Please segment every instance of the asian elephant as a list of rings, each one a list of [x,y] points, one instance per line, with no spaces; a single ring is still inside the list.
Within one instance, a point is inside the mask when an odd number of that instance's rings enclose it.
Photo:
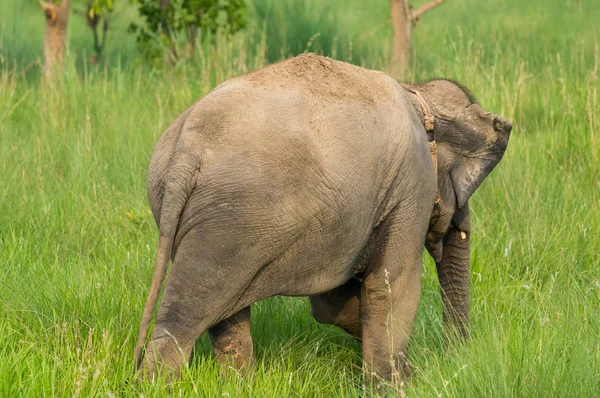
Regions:
[[[449,320],[465,331],[468,320],[469,197],[500,160],[506,148],[512,124],[482,109],[465,88],[449,80],[435,80],[420,84],[400,84],[388,75],[312,54],[303,55],[224,82],[178,117],[160,138],[152,154],[148,175],[148,197],[159,231],[156,266],[135,352],[136,366],[151,377],[159,366],[176,374],[190,356],[194,343],[204,331],[208,331],[218,361],[242,367],[252,362],[252,340],[250,334],[250,304],[273,295],[310,296],[316,320],[338,324],[361,339],[367,374],[391,379],[406,372],[405,355],[420,296],[422,255],[425,244],[437,262]],[[144,359],[142,354],[151,318],[171,258],[173,262]]]

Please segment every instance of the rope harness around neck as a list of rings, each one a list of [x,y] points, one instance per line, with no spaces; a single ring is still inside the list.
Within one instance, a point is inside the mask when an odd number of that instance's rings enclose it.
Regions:
[[[423,119],[424,127],[427,133],[431,133],[431,138],[429,141],[429,134],[428,137],[429,143],[429,147],[435,172],[436,178],[436,194],[435,205],[439,207],[440,199],[439,189],[437,185],[438,171],[437,152],[437,148],[434,131],[434,117],[429,106],[420,93],[410,88],[406,88],[407,91],[415,95],[417,100],[422,107],[423,115]]]

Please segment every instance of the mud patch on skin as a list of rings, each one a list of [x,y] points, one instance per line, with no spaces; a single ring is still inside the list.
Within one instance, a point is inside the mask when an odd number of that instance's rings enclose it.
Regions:
[[[244,355],[243,348],[232,343],[223,348],[215,350],[215,358],[221,368],[221,372],[235,374],[240,371],[247,372],[251,372],[254,362],[252,355]]]
[[[391,90],[382,82],[383,72],[368,70],[347,63],[334,60],[314,54],[308,53],[261,69],[238,78],[252,87],[266,89],[275,87],[297,89],[308,92],[320,100],[330,102],[344,100],[356,100],[369,104],[375,104],[377,100],[390,98],[392,94]]]

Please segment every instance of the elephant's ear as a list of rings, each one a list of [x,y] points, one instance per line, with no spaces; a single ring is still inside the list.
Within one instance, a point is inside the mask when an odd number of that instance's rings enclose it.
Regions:
[[[492,171],[502,158],[503,151],[499,152],[495,151],[480,157],[467,158],[453,169],[451,173],[452,184],[456,197],[458,207],[462,209],[470,197],[483,181]]]
[[[487,177],[500,161],[507,147],[510,132],[513,124],[493,114],[493,132],[485,133],[486,148],[482,151],[468,155],[463,155],[461,159],[451,172],[451,177],[458,207],[461,208],[465,205],[470,197],[483,181]],[[472,107],[477,107],[476,112],[480,109],[476,104]]]

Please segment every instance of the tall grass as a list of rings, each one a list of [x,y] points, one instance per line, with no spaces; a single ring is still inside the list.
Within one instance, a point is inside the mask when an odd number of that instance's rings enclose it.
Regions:
[[[185,369],[181,380],[168,387],[164,381],[138,385],[131,379],[133,346],[154,263],[156,231],[145,194],[145,175],[151,150],[161,133],[179,113],[221,81],[307,48],[373,67],[386,69],[389,28],[385,4],[335,0],[327,4],[253,0],[256,29],[232,39],[218,38],[216,47],[200,44],[196,63],[178,65],[175,71],[150,71],[121,54],[134,49],[126,42],[122,51],[114,42],[105,65],[88,66],[79,52],[80,28],[71,28],[70,68],[55,88],[40,86],[30,65],[41,49],[36,6],[3,3],[3,16],[23,12],[16,23],[38,34],[24,35],[4,18],[0,76],[0,396],[164,396],[368,396],[361,382],[360,346],[337,328],[315,324],[306,299],[275,297],[254,305],[251,321],[258,367],[252,378],[220,377],[205,336],[197,345],[190,367]],[[472,337],[464,344],[447,344],[441,322],[441,306],[434,264],[425,256],[422,297],[409,354],[415,376],[399,391],[408,396],[600,396],[600,72],[600,52],[594,22],[600,19],[600,7],[594,1],[572,1],[563,3],[455,0],[426,16],[415,32],[414,80],[448,75],[474,89],[484,107],[516,122],[505,160],[472,198],[473,240],[472,267]],[[357,48],[367,49],[354,59]]]

